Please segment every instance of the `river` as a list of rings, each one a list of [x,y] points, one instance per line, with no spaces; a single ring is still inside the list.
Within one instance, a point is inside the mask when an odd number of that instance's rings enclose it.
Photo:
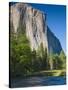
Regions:
[[[59,77],[44,77],[46,76],[38,77],[34,76],[32,77],[22,78],[11,80],[11,87],[13,88],[22,87],[26,87],[39,86],[44,86],[57,85],[62,85],[66,84],[66,78],[61,76]]]

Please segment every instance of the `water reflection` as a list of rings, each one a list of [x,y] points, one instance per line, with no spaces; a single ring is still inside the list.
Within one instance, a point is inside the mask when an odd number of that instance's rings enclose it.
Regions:
[[[22,79],[15,79],[11,81],[11,87],[25,87],[38,86],[42,86],[55,85],[62,85],[66,84],[66,78],[61,76],[62,77],[46,77],[42,76],[44,77],[29,77]]]

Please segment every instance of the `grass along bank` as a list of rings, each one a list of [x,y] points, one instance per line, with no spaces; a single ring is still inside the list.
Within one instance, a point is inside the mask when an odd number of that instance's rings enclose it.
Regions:
[[[45,70],[37,72],[35,72],[31,74],[27,75],[28,76],[65,76],[66,74],[66,70],[64,69],[62,70]]]

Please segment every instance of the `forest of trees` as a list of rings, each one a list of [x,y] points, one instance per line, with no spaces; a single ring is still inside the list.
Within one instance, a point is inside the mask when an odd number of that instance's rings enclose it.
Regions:
[[[14,34],[12,31],[10,34],[10,66],[11,76],[14,77],[21,76],[25,76],[32,73],[39,71],[46,70],[52,70],[57,69],[55,70],[60,69],[65,69],[66,65],[65,66],[66,62],[66,57],[63,51],[62,50],[60,54],[52,54],[54,53],[50,54],[47,54],[47,50],[46,47],[44,51],[43,47],[42,42],[39,49],[37,52],[35,50],[31,51],[30,46],[30,44],[26,36],[25,31],[26,30],[21,30],[24,32],[20,33],[18,31],[18,34]]]

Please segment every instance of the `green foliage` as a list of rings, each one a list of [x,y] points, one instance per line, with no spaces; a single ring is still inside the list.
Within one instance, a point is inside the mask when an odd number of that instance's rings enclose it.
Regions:
[[[23,76],[29,75],[34,72],[39,71],[45,70],[58,69],[65,69],[66,59],[64,52],[62,50],[61,53],[59,54],[60,55],[51,53],[49,54],[47,53],[47,49],[45,48],[44,50],[42,42],[41,45],[40,45],[38,50],[36,52],[35,50],[31,51],[30,46],[29,40],[27,39],[25,31],[25,27],[20,27],[18,30],[18,32],[16,34],[12,32],[10,35],[10,40],[11,44],[10,47],[10,61],[11,75],[12,77]]]
[[[10,60],[11,74],[12,76],[16,76],[23,75],[23,76],[29,73],[30,72],[31,58],[31,51],[28,39],[26,37],[25,33],[21,33],[23,34],[20,33],[18,34],[12,34],[10,38],[11,45],[10,46]]]
[[[59,55],[57,54],[51,54],[50,57],[49,61],[51,61],[50,63],[50,65],[51,63],[53,68],[51,69],[65,69],[66,65],[66,57],[63,51],[61,51]]]
[[[53,68],[56,69],[60,69],[61,64],[60,63],[59,55],[58,54],[54,54],[53,57]]]
[[[61,68],[63,69],[64,68],[65,70],[66,66],[66,57],[63,51],[62,50],[59,56],[61,64]]]

